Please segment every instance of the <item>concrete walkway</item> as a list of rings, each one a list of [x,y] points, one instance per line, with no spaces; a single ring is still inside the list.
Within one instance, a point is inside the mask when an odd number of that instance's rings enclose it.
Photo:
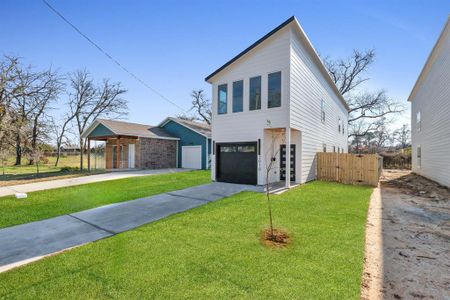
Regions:
[[[262,191],[262,187],[224,183],[212,183],[208,184],[125,202],[108,205],[58,217],[16,226],[0,229],[0,272],[5,271],[18,266],[41,258],[47,255],[80,245],[108,237],[166,217],[170,215],[191,209],[243,191]]]
[[[125,178],[141,176],[153,175],[171,173],[189,171],[191,169],[159,169],[157,170],[139,170],[119,171],[101,174],[78,177],[73,178],[61,179],[17,185],[2,187],[0,187],[0,197],[12,195],[19,193],[26,193],[35,191],[51,189],[71,186],[84,184],[105,181]]]

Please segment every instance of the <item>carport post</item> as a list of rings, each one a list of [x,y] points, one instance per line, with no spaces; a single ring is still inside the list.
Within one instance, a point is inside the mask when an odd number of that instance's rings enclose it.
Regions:
[[[88,136],[87,145],[88,149],[87,150],[88,166],[88,171],[89,173],[91,169],[90,168],[90,147],[91,149],[90,144],[90,139]]]
[[[286,188],[290,188],[290,170],[291,162],[290,164],[291,154],[291,132],[290,127],[287,127],[285,132],[286,144],[286,149],[285,153],[286,157],[285,162],[285,186]]]
[[[119,169],[120,164],[119,160],[120,156],[120,136],[117,136],[116,145],[116,169]]]

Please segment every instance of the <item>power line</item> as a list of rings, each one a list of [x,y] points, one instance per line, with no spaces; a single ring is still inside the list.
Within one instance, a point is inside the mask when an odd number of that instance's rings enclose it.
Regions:
[[[124,71],[144,86],[157,95],[166,101],[175,106],[179,109],[186,113],[188,112],[173,101],[166,97],[158,91],[149,85],[136,75],[130,71],[123,65],[113,57],[101,47],[86,35],[83,32],[67,19],[57,10],[48,2],[46,0],[42,0],[43,3],[66,23],[70,26],[79,34],[109,59]]]

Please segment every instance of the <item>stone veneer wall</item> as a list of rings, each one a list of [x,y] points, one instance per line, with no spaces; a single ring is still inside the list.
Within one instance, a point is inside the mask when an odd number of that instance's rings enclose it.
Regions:
[[[140,143],[139,147],[136,147],[136,151],[141,156],[136,158],[136,166],[142,168],[156,169],[165,168],[176,168],[176,155],[177,141],[175,140],[158,139],[146,138],[139,138]]]

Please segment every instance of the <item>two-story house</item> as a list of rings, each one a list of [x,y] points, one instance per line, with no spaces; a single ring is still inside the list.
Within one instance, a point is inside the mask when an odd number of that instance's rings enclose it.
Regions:
[[[450,141],[450,16],[445,26],[430,54],[416,82],[408,99],[411,103],[412,170],[416,173],[438,182],[443,185],[450,187],[450,157],[449,153]]]
[[[213,150],[211,160],[212,180],[226,182],[265,185],[267,174],[269,182],[285,181],[286,188],[293,183],[303,183],[316,178],[315,153],[324,151],[347,152],[347,135],[348,106],[339,92],[315,50],[295,17],[291,17],[204,79],[212,85],[212,132]],[[270,163],[273,167],[267,172]]]

